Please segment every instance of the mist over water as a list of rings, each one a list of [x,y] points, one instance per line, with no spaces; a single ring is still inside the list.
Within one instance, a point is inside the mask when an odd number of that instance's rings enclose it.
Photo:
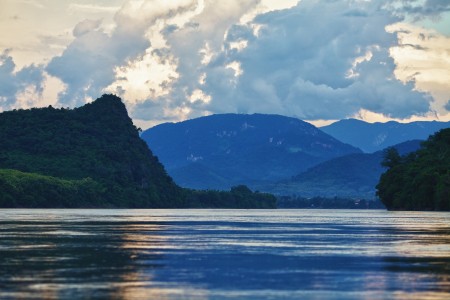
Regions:
[[[450,295],[450,214],[430,212],[396,212],[352,210],[0,210],[0,298],[92,298],[203,299],[325,299],[448,299]]]

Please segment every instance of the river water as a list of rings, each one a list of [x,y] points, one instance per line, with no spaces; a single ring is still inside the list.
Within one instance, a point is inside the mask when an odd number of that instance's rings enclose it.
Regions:
[[[381,210],[114,210],[0,210],[0,299],[32,298],[59,299],[95,298],[130,299],[450,299],[450,213],[418,212],[389,212]]]

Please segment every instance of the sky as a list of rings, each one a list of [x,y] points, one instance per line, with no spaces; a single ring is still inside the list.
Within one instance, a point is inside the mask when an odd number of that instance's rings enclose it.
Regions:
[[[344,118],[356,118],[371,122],[381,121],[450,120],[450,0],[172,0],[0,0],[0,111],[23,108],[52,106],[57,107],[78,107],[107,93],[114,93],[122,98],[135,124],[144,129],[163,122],[174,122],[216,113],[270,113],[300,118],[319,126]]]

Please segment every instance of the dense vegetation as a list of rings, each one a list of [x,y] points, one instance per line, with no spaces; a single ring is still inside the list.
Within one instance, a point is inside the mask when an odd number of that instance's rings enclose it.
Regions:
[[[450,128],[444,129],[429,137],[427,141],[422,144],[422,148],[417,151],[405,156],[401,156],[395,149],[391,148],[386,151],[383,165],[389,168],[381,177],[377,189],[377,194],[388,209],[395,210],[450,210]]]
[[[229,192],[224,191],[206,190],[187,190],[186,205],[187,207],[196,208],[201,208],[205,207],[214,208],[273,208],[277,207],[277,200],[275,196],[267,193],[253,192],[245,185],[239,185],[231,188]]]
[[[108,207],[112,205],[106,202],[104,197],[105,189],[98,183],[90,178],[86,178],[79,180],[70,180],[64,179],[32,173],[26,173],[15,170],[0,169],[0,207],[9,208],[19,207],[44,208],[52,207],[57,208],[85,207],[98,206]]]
[[[217,198],[220,204],[199,200],[197,204],[196,195],[200,199],[201,192],[188,191],[178,187],[166,173],[162,165],[149,149],[144,141],[140,139],[138,130],[133,124],[120,98],[112,95],[105,95],[91,103],[76,109],[56,109],[52,107],[27,110],[17,110],[0,113],[0,207],[187,207],[191,206],[200,207],[234,206],[226,202],[225,196]],[[274,207],[273,199],[268,195],[250,192],[250,203],[242,204],[243,207],[261,206]],[[230,202],[236,200],[241,195],[229,193]],[[261,198],[266,203],[262,204],[257,201]],[[241,204],[235,203],[234,208]]]
[[[31,173],[26,173],[16,170],[0,169],[0,207],[7,208],[25,207],[32,208],[46,208],[109,207],[155,207],[151,202],[148,206],[143,205],[139,206],[125,199],[124,204],[108,202],[111,198],[105,187],[88,177],[80,180],[71,180]],[[183,189],[176,204],[178,208],[276,208],[276,198],[270,194],[253,192],[245,186],[237,186],[232,188],[230,192],[207,190],[203,191]],[[157,207],[175,207],[171,202]]]

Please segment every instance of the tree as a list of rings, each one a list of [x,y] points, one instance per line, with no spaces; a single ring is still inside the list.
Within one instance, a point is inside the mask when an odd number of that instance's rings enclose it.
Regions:
[[[384,152],[384,157],[382,162],[381,163],[382,166],[389,168],[391,168],[401,163],[402,162],[402,158],[398,152],[394,147],[388,147]]]
[[[386,151],[385,158],[381,164],[389,169],[381,175],[377,188],[377,194],[388,209],[395,210],[450,210],[450,128],[442,130],[431,136],[427,141],[423,143],[421,149],[405,157],[401,157],[393,148]]]

